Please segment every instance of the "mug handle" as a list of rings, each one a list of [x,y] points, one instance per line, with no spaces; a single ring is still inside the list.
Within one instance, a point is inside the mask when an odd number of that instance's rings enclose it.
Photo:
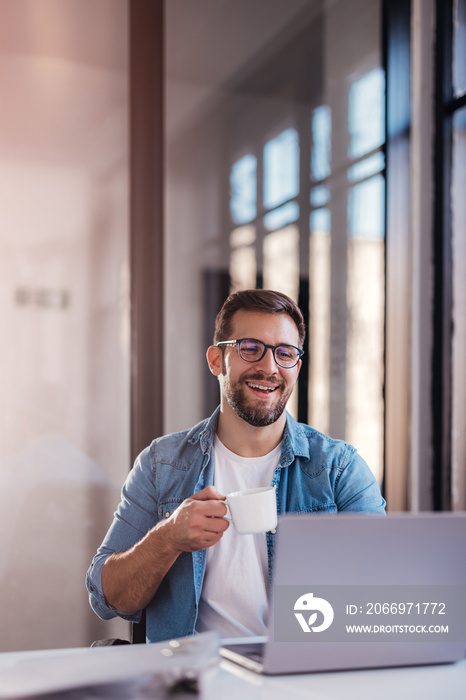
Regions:
[[[225,516],[221,516],[225,519],[231,523],[233,520],[231,515],[231,511],[229,505],[226,500],[223,502],[227,509],[227,513]]]

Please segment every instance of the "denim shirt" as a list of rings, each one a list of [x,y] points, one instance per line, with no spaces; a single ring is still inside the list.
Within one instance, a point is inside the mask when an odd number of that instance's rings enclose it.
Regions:
[[[170,516],[183,500],[214,482],[213,444],[219,413],[218,407],[213,415],[189,430],[155,439],[138,457],[122,489],[122,497],[112,524],[87,573],[86,581],[91,606],[100,618],[109,619],[118,616],[138,623],[142,613],[123,614],[108,604],[102,591],[101,576],[103,564],[111,554],[127,550],[140,540],[160,521]],[[297,422],[287,413],[280,460],[271,481],[276,487],[278,513],[289,512],[318,514],[351,511],[384,514],[385,504],[374,476],[365,462],[351,445],[328,437],[308,426]],[[194,634],[207,559],[207,550],[181,553],[164,578],[156,594],[146,609],[146,641],[153,642]],[[270,584],[272,579],[275,538],[274,531],[266,534]]]

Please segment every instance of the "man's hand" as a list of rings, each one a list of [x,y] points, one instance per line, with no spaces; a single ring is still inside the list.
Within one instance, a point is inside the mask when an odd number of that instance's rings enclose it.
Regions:
[[[211,485],[183,501],[170,517],[160,522],[153,528],[137,543],[125,552],[115,553],[106,560],[102,570],[102,581],[103,591],[107,601],[121,612],[132,613],[145,607],[154,596],[162,580],[181,552],[189,552],[201,550],[217,543],[230,523],[222,517],[228,512],[224,503],[225,497],[217,492]]]
[[[214,486],[209,486],[183,501],[180,505],[168,519],[159,524],[159,530],[166,543],[171,545],[177,552],[191,552],[201,550],[217,543],[230,524],[224,517],[228,511],[224,503],[225,497],[217,492]]]

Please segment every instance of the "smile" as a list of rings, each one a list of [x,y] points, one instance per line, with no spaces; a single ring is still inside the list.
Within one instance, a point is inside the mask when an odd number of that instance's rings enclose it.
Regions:
[[[252,382],[246,382],[246,383],[250,388],[255,390],[257,391],[261,391],[267,393],[271,393],[277,389],[278,388],[277,386],[273,387],[266,386],[261,384],[257,384]]]

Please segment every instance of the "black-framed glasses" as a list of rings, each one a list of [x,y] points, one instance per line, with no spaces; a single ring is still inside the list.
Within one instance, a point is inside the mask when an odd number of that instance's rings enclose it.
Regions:
[[[288,369],[292,368],[297,364],[304,352],[303,350],[292,345],[284,344],[274,346],[266,344],[259,340],[252,338],[244,338],[217,342],[215,346],[231,346],[238,345],[238,351],[240,356],[244,361],[253,363],[261,360],[264,356],[269,348],[272,350],[275,362],[279,367]]]

